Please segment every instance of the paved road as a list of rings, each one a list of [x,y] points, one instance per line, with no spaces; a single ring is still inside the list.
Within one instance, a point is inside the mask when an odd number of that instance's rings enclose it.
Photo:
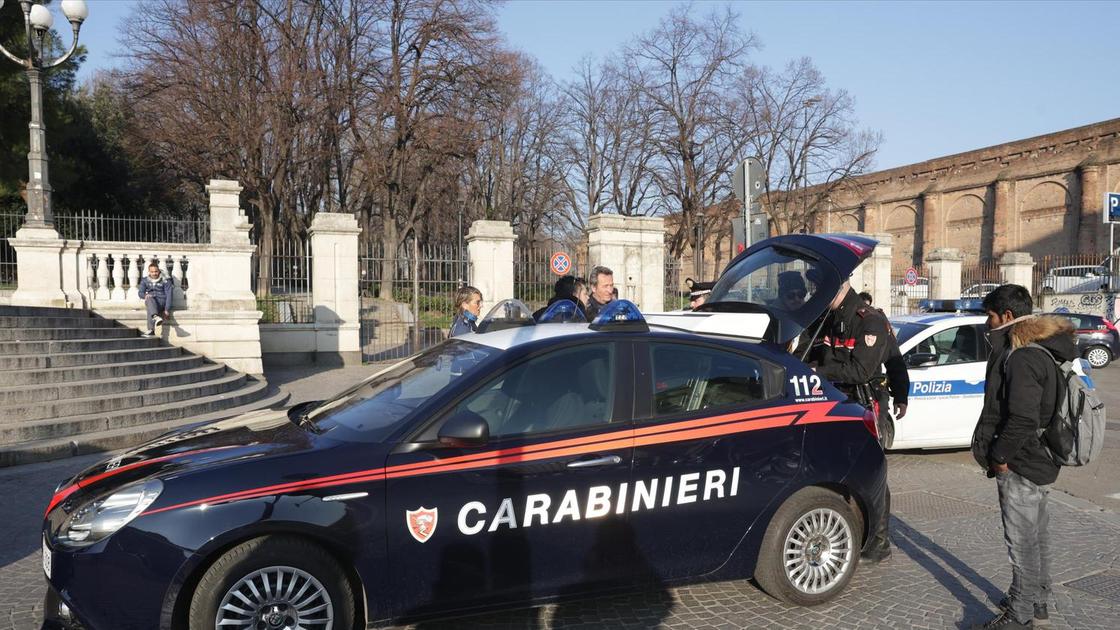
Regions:
[[[957,628],[986,618],[1011,578],[1002,536],[994,482],[985,478],[964,453],[891,454],[890,475],[895,505],[892,538],[896,551],[893,559],[878,567],[861,567],[845,594],[829,605],[813,609],[792,608],[774,601],[745,580],[665,588],[623,595],[580,600],[531,609],[411,626],[416,629],[505,628]],[[1060,553],[1054,562],[1055,598],[1052,619],[1054,629],[1120,628],[1120,514],[1101,507],[1095,501],[1118,489],[1108,484],[1119,478],[1115,450],[1120,440],[1114,433],[1109,459],[1094,471],[1064,471],[1061,486],[1070,492],[1054,492],[1052,531]],[[43,589],[39,552],[39,522],[54,484],[100,457],[88,457],[0,470],[0,570],[0,630],[38,628]],[[343,387],[360,379],[369,369],[352,368],[334,373],[319,370],[306,379],[294,372],[286,382],[295,399]],[[1120,410],[1120,366],[1098,373],[1101,389],[1117,400],[1109,400],[1110,409]]]

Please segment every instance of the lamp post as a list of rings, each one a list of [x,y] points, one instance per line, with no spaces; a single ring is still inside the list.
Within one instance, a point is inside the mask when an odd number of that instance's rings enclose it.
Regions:
[[[803,200],[803,231],[807,232],[810,226],[807,224],[809,212],[808,203],[808,193],[807,188],[808,184],[807,171],[807,156],[811,139],[811,135],[809,131],[809,115],[811,106],[821,101],[821,97],[812,97],[803,101],[804,111],[804,129],[806,134],[801,159],[801,184]]]
[[[30,140],[28,157],[29,173],[27,188],[28,211],[24,221],[24,227],[54,229],[51,204],[51,188],[49,182],[45,129],[43,118],[41,75],[43,70],[58,66],[70,58],[76,49],[81,25],[88,15],[88,8],[84,0],[62,0],[61,9],[72,27],[73,41],[68,51],[61,58],[51,61],[44,60],[46,38],[54,19],[46,7],[31,0],[19,0],[24,16],[27,45],[27,58],[19,57],[0,46],[0,53],[25,69],[29,81],[31,101]],[[1,9],[5,0],[0,0]]]

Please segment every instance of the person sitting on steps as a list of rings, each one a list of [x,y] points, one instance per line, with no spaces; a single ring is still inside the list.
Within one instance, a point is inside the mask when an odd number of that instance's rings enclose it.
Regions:
[[[147,276],[141,279],[137,290],[140,298],[144,300],[147,314],[147,331],[140,336],[147,337],[154,336],[155,326],[160,325],[169,317],[173,288],[173,282],[171,278],[163,274],[156,262],[150,262],[147,268]]]

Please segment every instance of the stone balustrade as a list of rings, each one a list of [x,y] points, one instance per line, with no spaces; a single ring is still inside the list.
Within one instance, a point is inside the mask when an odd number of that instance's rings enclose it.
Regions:
[[[199,251],[184,251],[184,245],[99,242],[85,242],[79,254],[79,267],[85,271],[85,282],[81,293],[93,306],[103,306],[112,303],[142,307],[142,300],[137,291],[141,279],[147,275],[147,268],[150,263],[156,263],[163,275],[172,279],[173,287],[172,308],[182,309],[188,306],[187,294],[191,286],[190,276],[191,260],[199,255]]]

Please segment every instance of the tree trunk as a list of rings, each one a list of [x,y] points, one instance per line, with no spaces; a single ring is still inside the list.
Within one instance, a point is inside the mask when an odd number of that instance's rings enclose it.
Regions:
[[[399,236],[396,223],[392,217],[388,217],[384,224],[381,242],[382,248],[381,275],[380,273],[378,295],[381,299],[395,300],[392,289],[395,277]]]

